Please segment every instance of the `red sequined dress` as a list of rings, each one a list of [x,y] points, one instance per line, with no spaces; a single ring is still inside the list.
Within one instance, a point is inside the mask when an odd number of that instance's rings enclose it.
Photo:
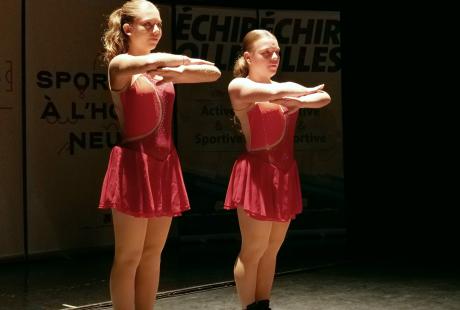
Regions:
[[[302,211],[302,198],[297,163],[294,157],[293,146],[296,123],[298,116],[298,110],[290,113],[281,106],[276,106],[272,104],[267,107],[262,104],[256,103],[247,113],[249,125],[249,137],[246,137],[246,152],[239,156],[233,167],[224,204],[224,209],[233,209],[241,206],[254,219],[285,222],[291,220]]]
[[[122,131],[123,141],[120,146],[115,146],[111,152],[107,170],[103,183],[99,205],[100,209],[114,208],[119,211],[133,216],[146,218],[164,216],[179,216],[182,212],[190,209],[179,160],[172,140],[171,131],[173,108],[175,94],[173,84],[169,83],[157,86],[156,81],[146,74],[141,74],[136,77],[131,85],[127,89],[120,92],[113,92],[114,102]]]

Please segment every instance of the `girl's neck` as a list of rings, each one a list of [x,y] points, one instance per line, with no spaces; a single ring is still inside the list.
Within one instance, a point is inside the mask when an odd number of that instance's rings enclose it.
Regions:
[[[270,84],[271,82],[271,78],[268,76],[259,75],[254,73],[249,73],[247,77],[251,80],[260,83],[265,83]]]
[[[149,54],[151,51],[147,49],[148,50],[141,48],[137,48],[134,46],[130,46],[128,49],[127,54],[135,56],[140,56]]]

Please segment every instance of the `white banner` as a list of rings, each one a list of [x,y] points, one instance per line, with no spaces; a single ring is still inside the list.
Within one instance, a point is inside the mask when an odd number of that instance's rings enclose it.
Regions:
[[[341,69],[340,36],[340,21],[338,12],[249,10],[187,6],[178,6],[176,12],[176,52],[213,61],[222,71],[222,77],[215,84],[179,85],[178,90],[178,145],[184,170],[189,172],[212,177],[228,177],[235,158],[244,149],[242,137],[233,126],[231,119],[233,114],[227,92],[227,87],[232,78],[233,64],[240,50],[242,39],[248,31],[257,28],[263,28],[273,32],[278,39],[281,49],[281,63],[278,75],[273,78],[277,81],[294,81],[310,86],[322,83],[326,84],[325,90],[332,96],[331,105],[321,109],[301,109],[295,140],[300,173],[305,175],[336,178],[343,178],[342,116],[340,75]]]
[[[198,57],[212,61],[222,70],[222,76],[217,82],[202,84],[179,85],[177,101],[178,105],[178,146],[181,157],[182,166],[185,171],[206,176],[228,178],[230,172],[235,159],[244,149],[244,139],[234,126],[232,121],[233,113],[230,103],[227,90],[229,82],[233,79],[232,72],[234,62],[241,48],[241,41],[246,32],[257,27],[256,10],[201,7],[177,6],[176,13],[176,51],[194,57]]]

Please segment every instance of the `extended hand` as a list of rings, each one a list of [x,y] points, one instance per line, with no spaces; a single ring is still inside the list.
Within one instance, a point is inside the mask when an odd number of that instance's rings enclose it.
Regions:
[[[299,107],[301,103],[302,102],[300,98],[296,97],[284,97],[280,99],[271,100],[270,102],[277,104],[282,105],[286,107],[290,110],[291,110],[294,108],[299,108]]]
[[[191,58],[187,57],[184,62],[184,65],[189,65],[194,64],[198,65],[203,64],[210,65],[214,65],[214,63],[209,61],[196,58]]]
[[[158,68],[154,70],[151,70],[147,72],[151,77],[160,76],[162,79],[157,82],[156,85],[159,85],[158,86],[171,81],[173,80],[181,74],[182,74],[184,70],[184,66],[180,66],[176,67],[164,67]]]
[[[324,84],[320,84],[320,85],[314,87],[308,88],[307,87],[308,94],[309,94],[315,93],[323,89],[324,88]]]

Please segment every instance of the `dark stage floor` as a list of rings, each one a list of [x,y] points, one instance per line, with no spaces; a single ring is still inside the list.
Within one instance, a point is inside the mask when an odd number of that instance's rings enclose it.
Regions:
[[[272,309],[277,310],[309,309],[313,310],[386,309],[390,310],[417,309],[460,309],[460,268],[450,261],[444,265],[442,258],[428,264],[424,259],[402,258],[357,257],[350,254],[345,235],[339,231],[326,233],[294,233],[289,235],[279,255],[278,270],[272,297]],[[28,264],[21,262],[4,262],[0,264],[0,309],[111,309],[109,299],[108,278],[112,256],[111,249],[79,253],[62,253],[49,257],[31,260]],[[232,280],[232,265],[239,248],[239,239],[228,237],[221,239],[199,239],[168,242],[164,252],[159,296],[156,309],[240,309]]]

